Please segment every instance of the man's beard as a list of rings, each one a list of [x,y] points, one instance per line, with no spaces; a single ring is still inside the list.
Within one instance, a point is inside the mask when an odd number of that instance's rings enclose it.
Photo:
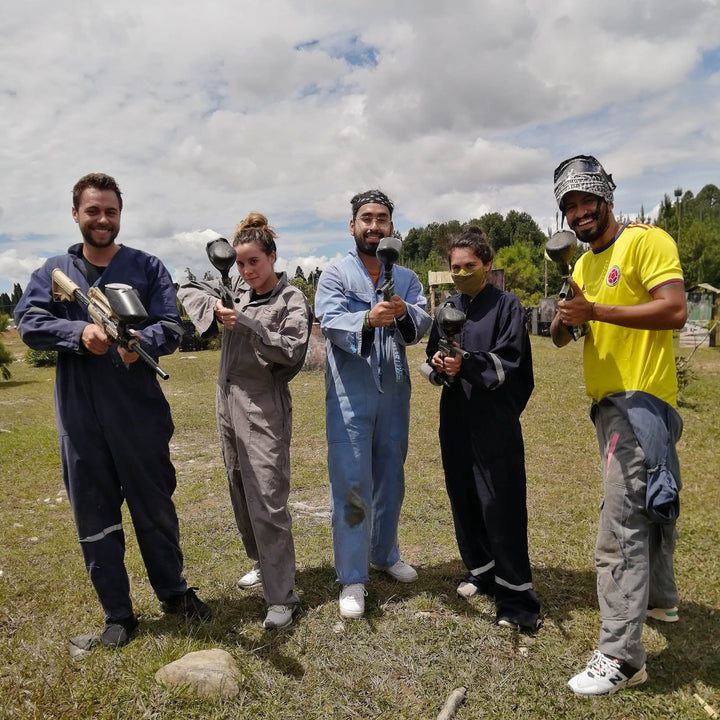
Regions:
[[[105,240],[101,241],[96,240],[92,235],[92,229],[82,230],[82,235],[85,242],[89,245],[96,248],[104,248],[111,245],[119,234],[119,229],[112,231],[107,235]]]
[[[576,226],[588,216],[577,218],[573,223],[572,228],[576,234],[579,240],[585,243],[591,243],[603,236],[609,226],[610,218],[608,204],[600,198],[598,198],[597,206],[595,212],[590,214],[590,218],[595,221],[595,229],[578,230]]]
[[[369,242],[365,234],[362,234],[359,238],[356,233],[355,238],[356,246],[359,253],[370,256],[376,256],[377,246],[382,236],[377,237],[377,241],[373,242]]]

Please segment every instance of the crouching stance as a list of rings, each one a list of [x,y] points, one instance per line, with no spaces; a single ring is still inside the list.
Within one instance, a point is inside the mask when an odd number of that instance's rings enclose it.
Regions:
[[[306,299],[300,290],[289,284],[285,273],[275,274],[276,235],[263,215],[252,212],[236,229],[233,244],[240,277],[234,279],[231,303],[223,304],[222,298],[227,295],[220,281],[186,283],[177,294],[199,332],[205,332],[217,318],[224,326],[216,398],[217,424],[235,520],[248,557],[255,562],[255,566],[239,580],[238,585],[245,589],[262,585],[268,611],[263,624],[267,629],[288,626],[299,601],[294,589],[295,575],[295,553],[291,527],[291,518],[287,505],[290,487],[290,447],[292,427],[292,404],[288,382],[302,369],[310,336],[310,313]]]

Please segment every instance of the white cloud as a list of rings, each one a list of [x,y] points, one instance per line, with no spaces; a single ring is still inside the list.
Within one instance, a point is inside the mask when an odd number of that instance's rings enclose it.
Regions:
[[[291,3],[287,0],[205,0],[202,5],[186,0],[87,5],[79,14],[77,2],[29,0],[4,7],[0,38],[0,243],[0,291],[14,280],[23,283],[41,258],[61,252],[80,238],[69,214],[71,185],[86,172],[102,170],[116,176],[126,198],[120,241],[156,253],[177,273],[188,267],[204,268],[207,232],[230,236],[236,223],[252,209],[265,213],[279,232],[279,263],[287,256],[289,272],[347,251],[350,196],[365,187],[383,187],[396,202],[396,224],[402,232],[427,222],[476,217],[488,211],[526,210],[545,228],[555,213],[549,177],[558,160],[581,151],[597,154],[618,182],[616,208],[630,214],[652,206],[679,185],[697,192],[707,182],[718,183],[720,92],[717,65],[701,73],[703,54],[719,49],[720,6],[716,0],[655,0],[652,4],[610,0],[600,5],[588,0],[456,0],[450,4],[419,0]]]
[[[39,267],[43,259],[24,250],[19,250],[15,248],[0,250],[0,278],[6,278],[10,287],[19,282],[23,288],[32,272]]]

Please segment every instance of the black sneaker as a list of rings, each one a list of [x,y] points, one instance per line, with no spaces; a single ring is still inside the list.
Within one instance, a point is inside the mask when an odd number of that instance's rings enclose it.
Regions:
[[[184,594],[176,596],[161,602],[161,609],[168,614],[181,614],[188,619],[196,619],[202,622],[209,620],[212,616],[211,608],[199,599],[195,593],[196,588],[190,586]]]
[[[112,648],[116,648],[124,646],[130,641],[132,633],[138,626],[137,616],[133,615],[132,616],[116,621],[107,620],[100,637],[101,642],[104,647]]]

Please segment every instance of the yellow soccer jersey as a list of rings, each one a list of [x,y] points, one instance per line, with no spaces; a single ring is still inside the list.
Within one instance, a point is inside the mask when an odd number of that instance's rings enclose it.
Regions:
[[[635,305],[652,300],[651,292],[669,282],[684,281],[675,241],[665,231],[653,226],[631,223],[624,227],[613,242],[598,252],[588,251],[577,261],[572,277],[583,290],[588,301],[614,305]],[[639,330],[591,320],[590,331],[584,338],[584,370],[587,394],[596,400],[618,392],[637,390],[649,393],[672,405],[676,405],[677,383],[672,334],[672,330]]]

